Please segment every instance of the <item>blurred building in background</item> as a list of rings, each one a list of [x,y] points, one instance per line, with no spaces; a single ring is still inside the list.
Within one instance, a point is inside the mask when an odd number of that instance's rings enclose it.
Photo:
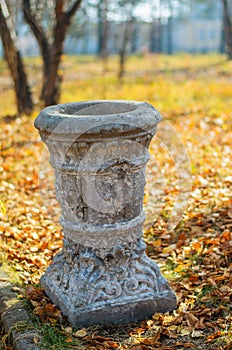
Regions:
[[[222,52],[224,47],[223,24],[223,10],[219,1],[208,13],[205,3],[196,3],[188,16],[156,18],[150,22],[135,20],[132,25],[130,40],[128,42],[128,52],[132,53],[153,52],[170,54],[180,52],[198,53],[217,52]],[[96,23],[89,23],[85,30],[80,37],[76,36],[69,36],[66,41],[66,45],[65,49],[67,53],[74,54],[98,54],[98,32]],[[117,54],[120,48],[124,30],[123,26],[123,22],[115,22],[113,21],[108,23],[108,29],[107,50],[109,54]]]

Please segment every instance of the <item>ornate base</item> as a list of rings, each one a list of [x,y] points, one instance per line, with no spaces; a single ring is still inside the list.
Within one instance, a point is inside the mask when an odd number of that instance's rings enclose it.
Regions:
[[[70,322],[74,327],[81,326],[86,326],[98,323],[111,323],[115,324],[132,322],[145,319],[150,317],[156,312],[163,312],[170,311],[176,308],[176,297],[174,293],[170,288],[168,283],[162,276],[157,265],[145,255],[145,243],[140,239],[133,243],[117,246],[111,249],[99,249],[82,246],[66,239],[64,242],[64,248],[54,259],[41,280],[47,294],[68,318]]]

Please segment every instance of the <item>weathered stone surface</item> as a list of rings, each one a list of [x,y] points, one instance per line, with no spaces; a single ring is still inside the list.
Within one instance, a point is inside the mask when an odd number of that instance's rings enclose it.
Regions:
[[[157,266],[145,253],[145,245],[142,240],[144,216],[142,208],[145,179],[145,168],[149,155],[147,150],[152,137],[155,133],[157,124],[161,119],[157,111],[149,104],[130,101],[92,101],[54,106],[44,109],[36,119],[35,124],[40,133],[42,139],[47,145],[50,152],[50,161],[55,170],[56,178],[56,193],[62,212],[60,221],[64,231],[64,248],[54,259],[41,280],[46,292],[53,302],[57,304],[73,325],[88,325],[101,322],[124,323],[143,319],[149,317],[155,312],[164,312],[176,308],[176,298]]]

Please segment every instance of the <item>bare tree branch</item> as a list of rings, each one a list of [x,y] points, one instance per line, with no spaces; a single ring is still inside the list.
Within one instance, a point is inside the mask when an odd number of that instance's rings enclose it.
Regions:
[[[75,1],[65,13],[68,18],[70,19],[76,12],[79,8],[81,4],[82,0],[78,0],[76,1]]]
[[[36,38],[38,43],[40,47],[41,53],[44,59],[47,59],[48,40],[46,36],[45,32],[40,24],[36,18],[35,14],[32,13],[30,0],[23,0],[23,10],[26,22],[27,22]]]
[[[56,0],[55,3],[55,11],[56,17],[57,19],[65,12],[63,11],[64,5],[64,0]]]

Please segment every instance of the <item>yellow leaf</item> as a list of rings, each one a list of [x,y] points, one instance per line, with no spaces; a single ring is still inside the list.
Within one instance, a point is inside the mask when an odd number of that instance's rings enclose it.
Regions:
[[[171,331],[173,331],[177,329],[177,325],[170,325],[172,326],[168,326],[167,329]]]
[[[148,320],[147,322],[147,326],[150,327],[154,324],[154,321],[152,320]]]
[[[167,247],[164,247],[162,251],[162,253],[170,253],[174,250],[176,249],[176,244],[173,244]]]
[[[185,336],[190,334],[192,332],[187,328],[182,328],[180,332],[181,336]]]
[[[184,264],[182,264],[178,265],[175,269],[175,272],[179,272],[185,270],[187,270],[190,264],[188,263]]]
[[[73,334],[73,336],[81,338],[85,337],[87,335],[87,331],[84,329],[80,329],[82,330],[79,330]]]
[[[6,215],[6,208],[4,203],[0,200],[0,213],[3,213],[1,214]]]
[[[174,316],[165,315],[164,318],[163,323],[166,325],[172,322],[175,318]]]

